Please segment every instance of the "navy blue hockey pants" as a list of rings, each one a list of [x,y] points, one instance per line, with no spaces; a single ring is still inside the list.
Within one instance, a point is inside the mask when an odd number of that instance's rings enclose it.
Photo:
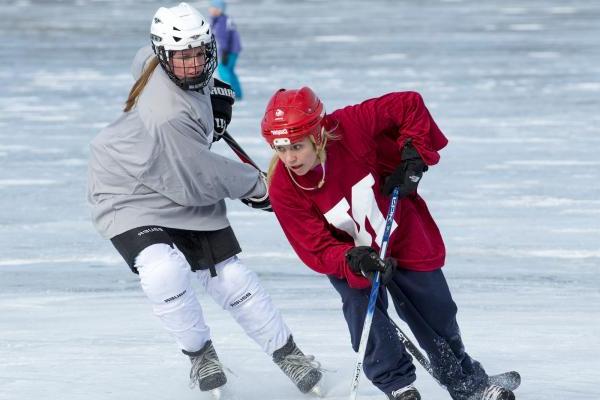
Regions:
[[[464,348],[456,319],[457,307],[452,298],[444,276],[441,270],[422,272],[397,269],[387,287],[397,312],[401,319],[407,323],[421,347],[427,354],[437,379],[446,387],[454,400],[464,400],[487,384],[488,378],[480,364],[469,357]],[[363,365],[364,374],[383,392],[389,393],[413,382],[416,377],[412,357],[408,354],[388,316],[386,289],[382,287],[379,294]],[[347,281],[329,276],[330,281],[342,298],[344,316],[348,324],[353,350],[357,351],[366,314],[370,289],[353,289],[348,286]]]

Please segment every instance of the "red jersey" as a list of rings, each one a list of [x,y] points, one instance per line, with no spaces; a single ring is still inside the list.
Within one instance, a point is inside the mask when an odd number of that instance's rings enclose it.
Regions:
[[[381,244],[390,197],[382,194],[380,190],[384,177],[390,174],[400,163],[400,150],[409,137],[426,164],[433,165],[439,161],[438,151],[447,144],[447,140],[435,123],[417,92],[396,92],[338,110],[327,116],[329,123],[338,124],[333,134],[339,137],[326,144],[325,183],[320,189],[306,191],[295,185],[281,160],[276,163],[269,190],[270,198],[275,213],[288,240],[302,261],[313,270],[347,280],[352,288],[364,288],[371,285],[367,279],[352,272],[345,259],[345,253],[354,246],[370,246],[378,250]],[[420,271],[436,270],[444,265],[445,247],[439,230],[421,197],[416,194],[399,200],[388,247],[388,256],[395,258],[401,268]],[[316,187],[322,176],[322,168],[318,166],[303,176],[294,176],[299,185],[306,187]]]

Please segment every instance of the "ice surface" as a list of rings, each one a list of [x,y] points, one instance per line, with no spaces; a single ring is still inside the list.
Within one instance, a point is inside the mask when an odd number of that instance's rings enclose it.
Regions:
[[[260,164],[266,166],[271,153],[258,136],[260,118],[271,92],[281,87],[313,86],[330,110],[393,90],[419,90],[450,143],[439,165],[428,172],[420,188],[444,235],[448,250],[446,273],[459,307],[459,319],[468,351],[493,373],[516,368],[524,376],[518,399],[599,400],[600,340],[600,167],[600,52],[600,3],[588,1],[477,1],[237,0],[228,5],[241,31],[244,48],[238,69],[247,97],[236,105],[230,131]],[[59,1],[0,1],[2,47],[0,73],[0,400],[201,399],[200,393],[187,387],[188,363],[156,321],[136,281],[111,246],[93,231],[85,202],[87,144],[100,128],[117,117],[130,86],[129,63],[138,47],[148,42],[148,24],[158,2],[147,0]],[[232,201],[230,217],[244,250],[245,260],[260,275],[304,350],[317,356],[328,370],[328,398],[346,399],[354,360],[337,297],[327,281],[300,264],[291,252],[273,216],[256,213]],[[221,358],[237,374],[229,379],[244,400],[302,399],[272,363],[208,297],[199,294]],[[449,398],[420,368],[417,384],[425,399]],[[384,399],[363,377],[359,398]],[[221,142],[215,151],[234,156]],[[209,2],[193,3],[205,10]]]

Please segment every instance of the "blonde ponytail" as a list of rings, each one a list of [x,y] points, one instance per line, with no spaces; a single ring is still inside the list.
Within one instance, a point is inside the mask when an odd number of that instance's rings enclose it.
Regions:
[[[270,186],[273,174],[276,167],[277,163],[280,160],[276,152],[271,159],[267,170],[267,185]]]
[[[154,56],[148,64],[143,71],[141,75],[132,87],[129,93],[128,99],[125,104],[124,112],[127,112],[134,108],[135,105],[139,96],[145,87],[150,77],[159,63],[158,57]]]

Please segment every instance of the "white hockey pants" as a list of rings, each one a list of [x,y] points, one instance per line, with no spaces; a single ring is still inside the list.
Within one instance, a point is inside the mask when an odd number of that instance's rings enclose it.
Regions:
[[[261,285],[256,274],[248,268],[235,256],[215,265],[217,276],[211,278],[209,270],[192,271],[184,255],[178,249],[165,244],[154,244],[142,250],[136,259],[136,267],[139,272],[141,287],[153,306],[154,314],[159,317],[166,330],[174,337],[181,349],[191,352],[199,351],[210,338],[210,331],[205,322],[202,310],[192,287],[192,278],[198,279],[201,285],[217,304],[229,312],[251,338],[269,355],[285,345],[291,333],[280,313],[274,306],[270,297]]]

